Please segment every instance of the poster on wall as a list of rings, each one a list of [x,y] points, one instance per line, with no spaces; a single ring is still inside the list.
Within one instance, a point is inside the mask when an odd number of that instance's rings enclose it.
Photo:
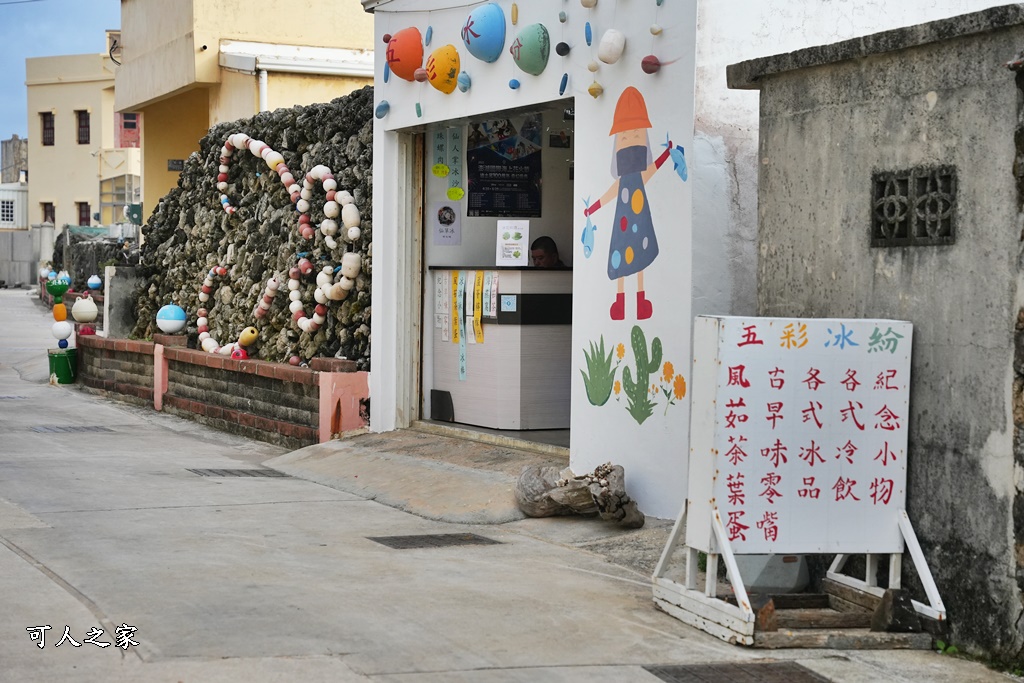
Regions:
[[[470,123],[467,141],[468,217],[528,218],[541,216],[542,144],[543,121],[539,113],[518,119],[500,119]]]
[[[434,202],[430,209],[430,218],[433,236],[433,244],[439,246],[459,246],[461,242],[461,212],[459,202]]]
[[[503,220],[497,222],[496,261],[496,266],[527,266],[529,257],[529,221],[523,220]]]

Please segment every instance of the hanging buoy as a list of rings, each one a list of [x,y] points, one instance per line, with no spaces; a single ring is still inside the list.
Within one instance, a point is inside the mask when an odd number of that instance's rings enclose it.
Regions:
[[[626,37],[622,32],[616,29],[609,29],[603,35],[600,42],[598,52],[598,58],[603,62],[610,64],[615,64],[621,57],[625,49]]]
[[[519,80],[515,79],[511,79],[509,82],[509,87],[514,90],[515,90],[519,89],[520,85],[521,85]]]
[[[382,100],[377,106],[375,110],[375,117],[378,119],[382,119],[389,114],[390,107],[390,103],[386,100]]]
[[[415,109],[417,117],[420,118],[422,117],[422,109],[421,105],[418,101],[415,105]]]
[[[432,39],[433,31],[432,26],[428,26],[425,36],[424,41],[425,46],[430,46]]]
[[[392,36],[390,33],[385,33],[382,38],[383,42],[386,44],[390,43]]]
[[[567,88],[568,82],[568,73],[564,73],[561,80],[559,90],[559,96],[563,96]]]
[[[591,9],[595,7],[597,3],[597,0],[581,0],[581,4],[584,8]]]
[[[556,45],[555,51],[558,55],[564,57],[570,53],[570,46],[565,42],[561,42]]]
[[[459,74],[457,81],[457,86],[461,92],[467,92],[471,87],[471,78],[468,73],[464,71]]]
[[[655,74],[661,69],[661,61],[655,55],[649,55],[644,57],[641,63],[641,67],[644,72],[648,74]]]
[[[588,70],[593,73],[596,73],[599,69],[599,65],[596,61],[592,61],[588,63]]]
[[[559,19],[560,23],[566,23],[567,19],[567,15],[565,11],[560,11],[559,14]]]
[[[513,2],[511,6],[511,21],[514,26],[518,23],[518,18],[519,12],[517,3]]]
[[[592,46],[593,38],[593,34],[591,25],[589,21],[585,25],[585,36],[586,42],[588,46]]]
[[[461,33],[463,41],[471,55],[476,58],[489,63],[495,62],[501,55],[504,48],[506,33],[505,15],[501,7],[494,3],[490,3],[476,9],[469,14],[463,27]]]
[[[661,34],[663,30],[661,26],[657,24],[652,24],[650,28],[651,34],[656,36]]]
[[[595,99],[601,96],[604,92],[604,88],[595,80],[588,89],[588,93]]]
[[[386,62],[384,66],[384,83],[388,83],[390,79],[391,72],[390,65]]]
[[[422,67],[424,52],[420,31],[413,26],[402,30],[392,36],[388,44],[386,59],[395,75],[407,81],[412,81],[416,70]]]
[[[449,44],[434,51],[428,59],[426,70],[431,86],[445,94],[451,94],[457,86],[457,76],[460,70],[460,62],[459,53],[453,45]]]
[[[421,67],[414,70],[413,76],[414,80],[418,82],[426,82],[429,77],[427,70]]]
[[[548,62],[550,53],[550,37],[546,27],[539,23],[526,26],[518,35],[509,50],[517,66],[525,72],[537,76],[543,72]]]

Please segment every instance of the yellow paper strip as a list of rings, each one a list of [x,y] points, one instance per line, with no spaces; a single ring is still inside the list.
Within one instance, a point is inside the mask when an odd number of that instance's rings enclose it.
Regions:
[[[452,316],[451,314],[452,327],[451,342],[457,344],[460,342],[460,328],[458,300],[458,271],[451,271],[451,297],[452,301],[451,306]]]
[[[483,271],[475,271],[474,299],[474,315],[473,322],[476,344],[484,344],[484,339],[483,330],[481,318],[482,318],[482,299],[484,276]]]

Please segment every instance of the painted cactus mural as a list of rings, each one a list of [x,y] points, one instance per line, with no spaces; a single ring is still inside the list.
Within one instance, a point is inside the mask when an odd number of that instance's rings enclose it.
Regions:
[[[652,415],[655,404],[650,397],[651,391],[650,374],[657,371],[661,365],[662,353],[661,339],[655,336],[652,341],[649,355],[644,332],[639,326],[633,326],[631,333],[631,342],[636,364],[636,378],[635,382],[629,366],[624,369],[622,378],[624,391],[627,399],[627,410],[640,425]]]

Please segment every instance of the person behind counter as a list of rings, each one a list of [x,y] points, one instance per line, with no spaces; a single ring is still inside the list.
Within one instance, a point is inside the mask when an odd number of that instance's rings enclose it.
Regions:
[[[539,237],[532,242],[531,247],[531,255],[534,267],[541,268],[548,268],[565,267],[565,265],[560,259],[558,253],[557,245],[551,237],[545,235]]]

